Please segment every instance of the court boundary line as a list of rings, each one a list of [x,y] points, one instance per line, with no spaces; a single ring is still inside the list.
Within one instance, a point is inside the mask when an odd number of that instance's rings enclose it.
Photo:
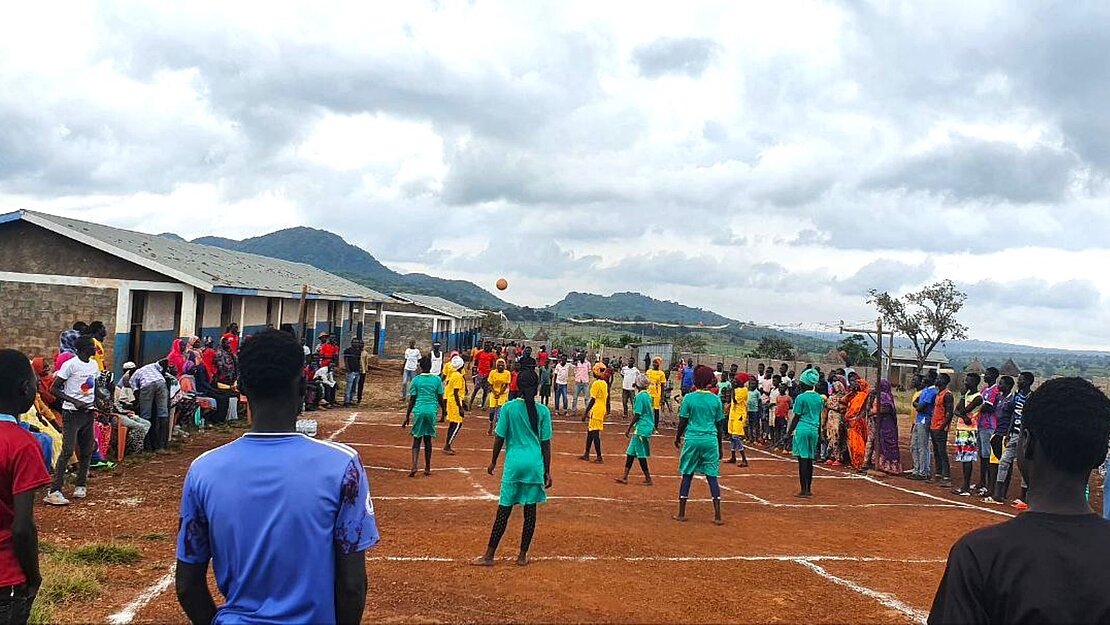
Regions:
[[[848,579],[833,574],[823,567],[811,560],[798,559],[793,561],[798,565],[808,569],[822,578],[835,584],[849,589],[857,593],[873,599],[883,606],[901,613],[913,619],[915,623],[926,624],[928,613],[917,609],[905,603],[894,595],[870,588]]]
[[[529,557],[531,562],[768,562],[832,562],[865,563],[934,564],[945,563],[945,559],[929,558],[887,558],[879,556],[821,555],[733,555],[711,556],[634,556],[550,555]],[[367,562],[426,562],[449,563],[469,563],[471,559],[446,556],[367,556]],[[498,561],[515,562],[515,558],[505,557]]]

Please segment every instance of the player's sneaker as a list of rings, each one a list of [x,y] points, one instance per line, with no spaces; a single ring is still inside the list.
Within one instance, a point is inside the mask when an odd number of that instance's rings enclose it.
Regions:
[[[1026,511],[1029,507],[1027,503],[1019,499],[1017,499],[1012,503],[1012,507],[1020,511]]]
[[[64,497],[60,491],[52,491],[44,498],[44,502],[49,505],[58,506],[70,505],[70,501]]]
[[[79,486],[75,488],[73,495],[76,498],[81,499],[86,498],[87,494],[87,488],[85,487]]]

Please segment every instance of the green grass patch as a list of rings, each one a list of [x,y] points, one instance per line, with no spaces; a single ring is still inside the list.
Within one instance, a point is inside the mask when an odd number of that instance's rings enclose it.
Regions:
[[[167,539],[168,535],[164,533],[147,533],[140,536],[141,540],[152,541],[159,541]]]
[[[67,561],[79,564],[102,565],[110,565],[133,564],[142,558],[139,550],[129,545],[93,543],[76,548],[67,552],[64,557]]]
[[[56,622],[55,616],[59,607],[68,601],[92,599],[98,596],[102,590],[97,567],[73,562],[60,555],[48,555],[40,561],[43,583],[33,605],[29,623],[34,624],[44,624]]]

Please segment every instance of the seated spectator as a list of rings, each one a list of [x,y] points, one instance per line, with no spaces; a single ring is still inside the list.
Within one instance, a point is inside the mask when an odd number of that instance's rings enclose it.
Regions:
[[[210,378],[208,368],[202,365],[194,366],[192,370],[196,399],[211,399],[216,407],[211,414],[205,415],[207,423],[225,423],[229,409],[229,399],[233,396],[232,392],[218,389]]]
[[[318,356],[312,355],[307,357],[304,369],[304,376],[306,388],[305,395],[305,411],[309,412],[319,410],[320,404],[323,392],[322,385],[316,378],[316,373],[318,366]]]
[[[135,363],[128,361],[122,367],[123,374],[119,383],[115,387],[115,401],[122,407],[127,410],[133,411],[137,408],[136,401],[136,396],[133,389],[131,388],[130,381],[136,369]]]
[[[1110,433],[1110,399],[1088,381],[1078,378],[1060,378],[1047,381],[1025,401],[1016,459],[1028,484],[1028,511],[1007,522],[973,531],[958,541],[950,551],[946,571],[934,598],[929,624],[1004,623],[1110,623],[1110,598],[1103,573],[1110,559],[1110,523],[1092,512],[1085,495],[1091,471],[1105,459]]]
[[[315,381],[319,383],[321,391],[323,395],[323,400],[330,408],[336,404],[337,384],[333,371],[334,362],[324,365],[321,357],[321,365],[315,372],[314,377]]]

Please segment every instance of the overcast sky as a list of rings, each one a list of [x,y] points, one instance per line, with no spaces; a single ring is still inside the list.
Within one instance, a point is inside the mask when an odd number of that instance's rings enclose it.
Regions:
[[[223,0],[152,7],[144,3],[13,3],[0,21],[0,210],[37,209],[150,232],[248,237],[299,224],[333,230],[395,269],[468,279],[488,287],[501,275],[512,283],[506,299],[531,306],[552,303],[571,290],[605,293],[633,290],[765,324],[810,324],[874,318],[863,299],[868,288],[901,291],[949,277],[969,290],[964,318],[976,338],[1075,348],[1110,348],[1105,300],[1110,294],[1110,62],[1110,4],[1095,2],[534,2],[311,3],[311,8]]]

